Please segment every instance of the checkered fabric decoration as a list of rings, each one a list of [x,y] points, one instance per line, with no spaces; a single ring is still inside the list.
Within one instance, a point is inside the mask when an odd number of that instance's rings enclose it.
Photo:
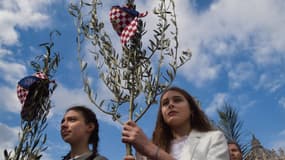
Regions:
[[[118,6],[113,6],[109,14],[111,23],[112,23],[113,27],[120,37],[121,41],[121,42],[124,46],[130,38],[136,34],[138,23],[138,18],[147,16],[147,12],[143,13],[140,13],[131,7],[127,6],[122,7]]]
[[[24,104],[29,93],[29,87],[33,84],[41,79],[48,79],[48,78],[45,74],[41,72],[38,72],[36,73],[32,76],[28,76],[22,79],[18,82],[17,89],[17,95],[22,105],[24,105]]]

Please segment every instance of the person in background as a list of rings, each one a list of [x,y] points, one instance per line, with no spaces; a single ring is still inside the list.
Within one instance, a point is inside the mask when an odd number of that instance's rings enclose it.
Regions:
[[[214,129],[207,117],[193,97],[183,89],[176,87],[171,87],[164,91],[161,96],[155,129],[153,133],[152,141],[148,139],[142,129],[133,121],[129,121],[124,124],[122,131],[122,142],[131,144],[136,149],[138,156],[136,156],[137,160],[145,159],[158,160],[229,160],[230,158],[226,139],[224,135],[221,131]],[[135,160],[134,156],[125,156],[124,160]]]
[[[233,160],[242,160],[242,152],[240,147],[239,144],[235,143],[237,142],[232,141],[228,141],[228,146],[230,154],[230,159]]]
[[[99,140],[98,132],[99,128],[98,122],[96,116],[94,112],[88,108],[84,106],[74,106],[66,110],[64,117],[61,122],[61,135],[63,140],[70,145],[70,151],[67,155],[63,156],[63,160],[108,160],[99,154],[97,149]],[[89,149],[89,144],[92,144],[92,150]]]

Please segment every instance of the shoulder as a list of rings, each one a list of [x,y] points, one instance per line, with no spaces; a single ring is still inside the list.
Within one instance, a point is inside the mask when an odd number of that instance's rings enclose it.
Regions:
[[[212,137],[223,138],[221,139],[225,138],[224,134],[222,134],[224,133],[219,130],[215,130],[211,131],[205,132],[205,135],[207,135]]]
[[[194,139],[198,140],[200,144],[204,144],[209,147],[219,145],[224,146],[226,149],[227,145],[227,141],[224,135],[220,130],[216,130],[204,132],[196,131],[198,130],[195,130],[191,131],[189,138],[190,141]]]
[[[229,159],[229,155],[228,150],[227,143],[226,139],[224,135],[220,130],[216,130],[204,132],[201,132],[194,130],[193,135],[191,140],[195,140],[195,138],[197,142],[196,151],[200,153],[204,153],[204,155],[205,157],[201,156],[203,155],[197,154],[194,156],[199,157],[198,159],[217,160],[227,160]],[[191,142],[190,140],[189,143]]]
[[[204,132],[203,132],[196,130],[192,130],[190,134],[191,137],[195,137],[204,138],[208,137],[206,138],[214,137],[221,138],[225,138],[224,133],[219,130],[215,130]]]
[[[99,155],[98,155],[92,160],[108,160],[106,157]]]

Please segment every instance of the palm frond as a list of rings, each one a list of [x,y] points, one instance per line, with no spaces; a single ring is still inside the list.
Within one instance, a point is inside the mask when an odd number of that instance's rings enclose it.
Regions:
[[[223,103],[225,104],[219,109],[217,109],[217,112],[219,116],[219,121],[218,119],[217,127],[223,132],[226,137],[228,141],[233,141],[237,143],[240,147],[242,151],[243,155],[245,155],[248,153],[249,149],[250,143],[245,141],[244,136],[245,138],[246,134],[243,129],[243,123],[239,118],[238,110],[231,105],[227,103]]]

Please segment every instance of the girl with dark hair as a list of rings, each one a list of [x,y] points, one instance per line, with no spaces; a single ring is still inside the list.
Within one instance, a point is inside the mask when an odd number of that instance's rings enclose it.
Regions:
[[[108,160],[99,154],[97,148],[99,140],[98,132],[99,128],[98,122],[96,116],[94,112],[88,108],[84,106],[73,106],[67,110],[61,122],[61,135],[64,141],[70,144],[71,150],[67,155],[63,157],[63,160]],[[91,151],[89,148],[89,144],[92,144],[93,149]]]
[[[201,109],[197,102],[191,95],[181,88],[176,87],[172,87],[165,90],[161,96],[159,109],[155,129],[153,133],[152,141],[149,140],[142,130],[133,121],[129,121],[123,126],[122,137],[122,142],[131,144],[136,150],[138,154],[136,158],[139,160],[144,160],[148,159],[155,160],[230,160],[226,139],[222,132],[213,128],[205,113]],[[134,160],[134,156],[126,156],[124,160]]]

